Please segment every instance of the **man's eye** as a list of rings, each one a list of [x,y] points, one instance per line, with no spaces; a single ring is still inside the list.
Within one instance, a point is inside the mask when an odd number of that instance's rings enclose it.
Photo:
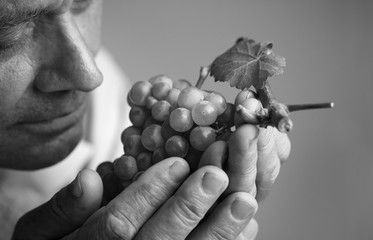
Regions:
[[[32,34],[33,30],[33,24],[31,23],[24,23],[26,24],[22,24],[6,29],[2,29],[2,31],[0,31],[0,51],[4,52],[5,51],[14,49],[22,46],[28,39]]]
[[[73,3],[72,7],[72,11],[76,13],[79,13],[83,11],[89,7],[92,2],[92,0],[74,0]]]
[[[18,43],[21,38],[22,40],[22,30],[21,32],[18,28],[17,30],[7,30],[1,33],[0,36],[0,49],[3,50],[9,49],[13,47]]]

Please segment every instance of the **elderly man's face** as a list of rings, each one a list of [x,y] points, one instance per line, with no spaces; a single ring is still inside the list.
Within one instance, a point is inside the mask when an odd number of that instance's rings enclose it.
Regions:
[[[65,157],[72,151],[83,135],[83,118],[87,109],[88,101],[88,93],[101,84],[102,77],[95,64],[93,58],[100,46],[100,25],[102,0],[0,0],[0,167],[23,169],[35,169],[52,165]]]

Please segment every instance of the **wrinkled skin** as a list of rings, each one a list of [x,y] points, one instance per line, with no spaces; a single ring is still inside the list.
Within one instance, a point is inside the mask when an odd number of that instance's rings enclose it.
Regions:
[[[287,135],[279,132],[276,128],[270,127],[265,129],[246,124],[238,128],[231,136],[228,143],[224,141],[216,141],[204,152],[198,164],[198,168],[202,168],[206,166],[215,166],[222,170],[226,173],[229,180],[229,184],[221,196],[219,202],[222,199],[226,200],[239,193],[249,194],[251,197],[255,197],[256,201],[261,202],[267,197],[280,171],[281,164],[285,162],[289,156],[291,147],[289,139]],[[103,203],[109,202],[120,192],[120,188],[126,187],[132,182],[127,180],[124,181],[119,179],[130,179],[124,174],[128,171],[115,171],[115,168],[120,166],[108,161],[98,167],[97,171],[99,172],[104,183],[104,187],[110,191],[104,192]],[[258,231],[258,225],[253,217],[239,235],[234,239],[254,239]],[[221,218],[224,223],[218,221],[212,222],[208,220],[200,225],[209,225],[208,229],[224,229],[225,226],[242,226],[236,222],[229,222],[229,214],[225,213]],[[189,237],[193,236],[202,239],[214,239],[215,233],[194,230]],[[211,218],[219,220],[218,213],[213,212]],[[228,232],[233,230],[228,228],[222,231]],[[137,174],[134,179],[139,175]]]
[[[93,57],[98,51],[100,44],[100,30],[101,0],[94,0],[88,6],[61,0],[47,1],[1,0],[0,5],[1,24],[6,26],[0,32],[0,159],[0,167],[20,169],[36,169],[49,166],[61,160],[71,152],[83,135],[83,117],[87,109],[89,99],[88,94],[102,83],[102,77],[94,62]],[[40,16],[23,19],[19,21],[11,16],[20,16],[19,11],[35,11],[35,9],[44,9]]]
[[[287,158],[290,151],[290,143],[286,135],[279,134],[272,129],[260,131],[254,126],[244,125],[238,129],[224,149],[230,149],[227,160],[218,145],[212,145],[206,153],[203,161],[195,172],[191,173],[185,159],[169,158],[151,167],[104,206],[100,206],[103,196],[103,183],[97,172],[86,170],[80,172],[74,182],[61,190],[49,201],[24,215],[17,224],[13,239],[197,239],[254,239],[259,227],[253,218],[258,208],[257,200],[263,199],[277,177],[281,163]],[[60,161],[71,152],[83,135],[83,118],[89,99],[89,92],[100,85],[102,78],[93,59],[100,46],[100,17],[102,5],[102,0],[0,0],[1,23],[6,26],[0,32],[0,167],[5,168],[23,169],[30,170],[50,166]],[[36,9],[42,9],[26,21],[18,22],[13,19]],[[224,160],[227,168],[222,170]],[[219,204],[215,205],[218,198]]]

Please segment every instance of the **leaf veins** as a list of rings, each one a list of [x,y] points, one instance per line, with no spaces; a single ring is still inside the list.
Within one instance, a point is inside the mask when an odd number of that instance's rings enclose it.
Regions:
[[[262,89],[268,77],[281,74],[283,73],[283,67],[286,65],[285,58],[277,55],[272,51],[273,44],[268,42],[258,43],[251,39],[245,38],[241,38],[237,40],[236,44],[214,60],[211,66],[210,74],[215,78],[215,81],[225,81],[229,82],[231,86],[241,89],[249,88],[253,86],[257,89]]]

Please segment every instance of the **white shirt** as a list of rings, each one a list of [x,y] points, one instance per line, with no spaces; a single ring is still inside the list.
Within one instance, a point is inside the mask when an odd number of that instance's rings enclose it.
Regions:
[[[81,169],[86,168],[96,169],[99,164],[104,161],[112,161],[123,154],[123,147],[120,140],[120,135],[123,129],[129,125],[129,107],[126,101],[127,94],[131,86],[129,81],[117,65],[109,53],[102,49],[97,56],[96,60],[98,68],[103,72],[104,79],[103,84],[92,92],[92,106],[87,115],[87,132],[90,132],[89,140],[82,140],[68,157],[59,163],[51,167],[45,169],[34,171],[18,171],[14,170],[0,169],[0,239],[10,239],[15,224],[18,218],[25,213],[47,201],[57,192],[63,187],[70,183]]]

